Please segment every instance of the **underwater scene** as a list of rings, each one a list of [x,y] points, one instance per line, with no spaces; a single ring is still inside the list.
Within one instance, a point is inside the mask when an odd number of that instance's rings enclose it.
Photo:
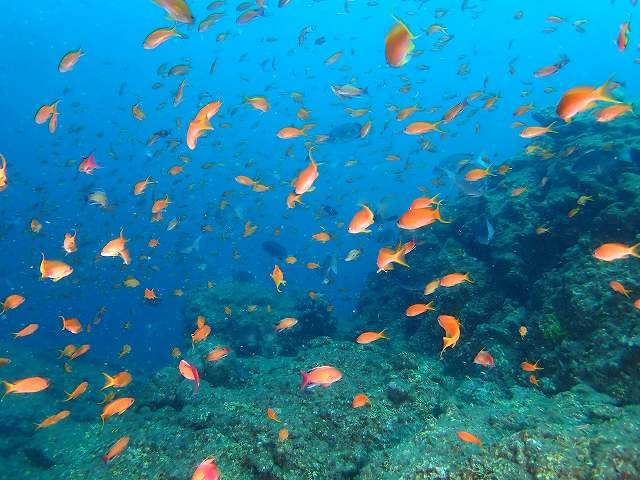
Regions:
[[[0,125],[0,479],[271,480],[640,480],[640,119],[636,113],[640,78],[640,37],[636,32],[637,0],[392,0],[67,0],[23,2],[5,0],[0,20],[2,121]]]

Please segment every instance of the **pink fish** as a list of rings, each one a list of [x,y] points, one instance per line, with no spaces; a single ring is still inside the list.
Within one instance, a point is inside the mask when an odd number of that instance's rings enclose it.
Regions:
[[[95,158],[93,151],[89,156],[83,157],[83,161],[79,165],[78,170],[83,173],[90,175],[92,174],[94,169],[103,168],[97,164]]]
[[[179,370],[182,376],[187,379],[194,381],[194,394],[197,394],[199,386],[200,380],[199,373],[196,367],[194,367],[184,360],[181,360],[179,364]]]

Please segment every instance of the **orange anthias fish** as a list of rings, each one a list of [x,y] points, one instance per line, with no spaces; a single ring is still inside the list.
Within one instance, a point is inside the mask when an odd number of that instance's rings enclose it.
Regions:
[[[154,291],[153,289],[145,288],[143,294],[143,298],[147,300],[156,300],[159,298],[158,297]]]
[[[101,252],[101,256],[106,257],[114,257],[119,256],[122,258],[124,265],[129,265],[131,262],[131,258],[127,249],[125,245],[128,240],[125,239],[123,235],[123,230],[121,230],[119,236],[117,238],[110,241],[102,248]]]
[[[342,378],[342,372],[331,366],[322,366],[311,369],[309,372],[300,371],[302,379],[300,387],[301,390],[305,388],[312,388],[319,385],[327,388],[332,384],[338,381]]]
[[[132,375],[126,371],[122,371],[115,375],[111,376],[104,372],[101,373],[105,378],[105,385],[100,389],[103,390],[112,387],[118,389],[123,388],[130,384],[133,379]]]
[[[428,302],[430,303],[424,304],[420,303],[414,304],[408,307],[405,311],[405,315],[411,317],[419,315],[428,311],[434,311],[433,302]]]
[[[399,228],[407,230],[413,230],[427,226],[433,223],[437,220],[441,223],[451,223],[451,221],[444,220],[441,216],[439,205],[436,209],[426,208],[422,208],[412,209],[407,211],[398,218],[397,225]]]
[[[34,333],[39,329],[39,325],[35,323],[31,323],[19,331],[14,333],[13,332],[14,338],[25,337],[30,335]]]
[[[615,104],[601,109],[594,112],[594,116],[597,122],[602,123],[608,122],[613,120],[625,114],[625,113],[632,112],[632,105],[626,104]]]
[[[317,166],[313,159],[311,155],[311,151],[309,151],[309,165],[303,170],[300,173],[293,183],[295,194],[300,195],[304,194],[310,190],[313,184],[319,176]]]
[[[623,284],[617,281],[610,281],[609,286],[616,292],[622,294],[629,298],[630,297],[629,292],[624,286]]]
[[[207,458],[200,463],[192,475],[191,480],[220,480],[220,475],[219,470],[213,459]]]
[[[468,171],[465,175],[465,180],[468,181],[473,182],[481,180],[487,176],[493,176],[494,174],[490,172],[490,168],[483,169],[479,168],[475,168]]]
[[[403,66],[410,60],[410,55],[415,47],[413,40],[415,37],[404,23],[400,20],[394,17],[395,23],[387,33],[385,37],[385,56],[387,64],[396,68]]]
[[[51,104],[46,104],[41,107],[37,112],[35,116],[35,121],[37,124],[41,124],[45,123],[50,120],[51,117],[58,114],[57,106],[60,101],[61,100],[57,100]]]
[[[68,254],[73,253],[77,251],[76,238],[76,230],[73,230],[73,235],[69,233],[65,233],[65,234],[63,242],[63,248],[67,255]]]
[[[156,200],[152,206],[151,210],[152,214],[158,214],[163,212],[168,206],[171,202],[168,195],[166,195],[164,199],[160,199]]]
[[[267,410],[267,414],[268,418],[276,422],[281,423],[283,422],[277,417],[277,413],[275,412],[273,408],[269,407]]]
[[[616,43],[619,51],[622,52],[625,50],[629,42],[630,28],[630,22],[628,21],[622,23],[619,30]]]
[[[599,260],[606,261],[613,261],[622,259],[631,256],[640,258],[640,254],[636,250],[640,245],[640,243],[631,246],[627,246],[623,244],[615,243],[606,243],[597,248],[593,253],[593,257]]]
[[[42,260],[40,266],[40,271],[42,280],[48,278],[56,282],[69,275],[73,272],[73,268],[65,263],[60,261],[54,260],[46,260],[43,253],[42,256]]]
[[[576,115],[595,106],[596,102],[600,101],[612,103],[622,103],[609,96],[606,92],[612,80],[608,80],[604,84],[597,88],[589,87],[575,87],[564,93],[556,109],[556,113],[566,122],[571,122],[572,118]]]
[[[445,133],[437,127],[444,121],[442,120],[434,123],[422,121],[417,121],[410,124],[405,127],[404,133],[410,135],[421,135],[428,132],[432,131],[436,131],[441,133]]]
[[[284,279],[283,273],[277,264],[275,264],[272,272],[270,275],[276,286],[277,291],[280,292],[280,285],[285,285],[286,287],[286,282]]]
[[[199,372],[197,368],[191,365],[184,359],[180,361],[180,362],[178,367],[179,371],[183,377],[194,382],[194,394],[197,394],[199,387],[200,379]]]
[[[191,335],[192,343],[192,348],[197,343],[206,340],[211,332],[211,326],[203,324],[197,328]]]
[[[546,127],[540,126],[530,126],[525,128],[520,132],[519,136],[522,138],[534,138],[538,137],[547,133],[558,133],[554,130],[551,130],[555,122],[553,122]]]
[[[458,438],[463,441],[469,443],[475,444],[481,446],[482,446],[482,443],[479,438],[472,434],[464,431],[458,431],[457,434]]]
[[[143,49],[153,49],[157,47],[171,38],[176,37],[182,39],[189,38],[185,35],[184,35],[177,31],[175,26],[169,28],[159,28],[153,31],[147,36],[143,42]]]
[[[538,366],[539,361],[537,361],[533,364],[530,363],[526,361],[521,363],[521,368],[523,371],[532,372],[537,370],[541,370],[544,368]]]
[[[469,278],[469,273],[464,274],[460,273],[454,273],[443,276],[440,280],[439,285],[445,287],[452,287],[464,282],[473,283],[475,282]]]
[[[270,106],[268,101],[265,97],[259,96],[249,97],[245,98],[245,103],[249,104],[255,109],[263,112],[267,112]]]
[[[278,138],[286,140],[297,138],[301,136],[308,136],[308,130],[312,129],[316,125],[312,124],[306,124],[302,128],[292,127],[285,127],[279,130],[276,134]]]
[[[366,394],[362,393],[357,393],[354,397],[352,401],[352,408],[360,408],[371,404],[370,400]]]
[[[194,22],[194,17],[185,0],[152,0],[158,5],[162,7],[166,11],[170,18],[177,22],[190,24]]]
[[[78,171],[92,176],[93,170],[103,168],[96,163],[94,152],[92,152],[81,161],[78,168]]]
[[[460,324],[457,318],[453,316],[447,315],[440,315],[438,318],[438,322],[441,327],[445,330],[445,335],[443,338],[443,347],[440,353],[441,359],[443,353],[446,348],[453,347],[456,345],[460,337]]]
[[[80,321],[76,318],[66,318],[62,316],[58,316],[62,321],[62,330],[66,330],[74,334],[78,334],[78,333],[82,332],[82,325]]]
[[[475,357],[473,362],[482,366],[492,368],[494,367],[494,360],[487,350],[480,350]]]
[[[207,361],[215,362],[219,361],[228,355],[231,351],[231,349],[226,347],[216,346],[215,349],[209,352],[206,357]]]
[[[68,417],[72,413],[68,410],[63,410],[45,419],[41,422],[36,425],[36,430],[49,427]]]
[[[274,326],[274,330],[279,333],[285,330],[291,329],[294,326],[298,323],[298,319],[290,317],[286,317],[281,320]]]
[[[411,241],[405,244],[399,243],[395,250],[384,247],[379,250],[377,260],[378,273],[382,271],[387,271],[392,269],[392,263],[397,263],[406,267],[410,266],[406,263],[405,256],[407,254],[415,248],[415,242]]]
[[[77,49],[79,50],[67,52],[62,58],[59,63],[58,70],[59,72],[64,73],[71,71],[79,60],[84,54],[81,49]]]
[[[31,377],[19,380],[12,383],[5,381],[2,382],[6,390],[2,398],[9,394],[23,394],[36,393],[44,390],[49,387],[49,382],[47,379],[40,377]]]
[[[332,237],[328,232],[322,231],[323,232],[319,232],[312,235],[312,238],[317,241],[322,243],[326,243],[332,239]]]
[[[371,233],[371,231],[367,228],[374,223],[374,217],[373,213],[366,205],[362,204],[362,209],[355,214],[351,220],[348,227],[348,232],[353,234],[364,233]]]
[[[21,305],[25,302],[25,298],[21,295],[16,294],[12,294],[7,296],[2,303],[2,311],[0,311],[0,315],[5,313],[6,311],[18,308]]]
[[[134,186],[133,190],[133,194],[137,196],[137,195],[141,195],[146,189],[150,183],[158,183],[154,181],[153,181],[150,176],[146,178],[146,179],[136,183]]]
[[[365,332],[361,334],[356,338],[356,342],[360,344],[367,344],[371,343],[380,339],[389,339],[384,334],[384,330],[380,332]]]
[[[425,286],[425,288],[423,293],[426,297],[426,295],[430,295],[435,292],[435,291],[440,285],[440,279],[436,279],[431,281]]]
[[[76,388],[70,393],[69,393],[65,391],[65,393],[68,397],[62,402],[67,402],[76,398],[85,393],[88,387],[89,383],[85,381],[76,386]]]
[[[129,397],[123,397],[115,400],[105,405],[102,412],[100,417],[104,426],[105,420],[114,415],[122,415],[126,410],[132,406],[136,399]]]
[[[106,454],[101,457],[101,458],[104,463],[108,463],[121,453],[122,453],[127,446],[130,440],[128,436],[123,436],[114,443],[110,448]]]
[[[5,157],[1,154],[0,155],[1,164],[0,169],[0,192],[4,191],[6,189],[8,180],[7,179],[7,165]]]
[[[186,138],[188,149],[195,150],[198,138],[202,136],[206,132],[214,129],[210,122],[210,119],[217,114],[222,104],[222,101],[213,101],[204,106],[196,115],[194,119],[190,123],[188,127]]]

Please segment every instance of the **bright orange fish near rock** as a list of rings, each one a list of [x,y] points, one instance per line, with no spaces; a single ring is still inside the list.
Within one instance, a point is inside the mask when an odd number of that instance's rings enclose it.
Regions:
[[[68,417],[72,413],[68,410],[63,410],[45,419],[41,422],[36,425],[36,430],[49,427],[55,424]]]
[[[298,319],[290,317],[286,317],[279,321],[274,327],[275,331],[279,333],[280,332],[290,329],[298,323]]]
[[[357,408],[361,408],[367,405],[371,405],[371,404],[370,400],[366,394],[362,393],[357,393],[354,397],[351,404],[353,409]]]
[[[322,386],[327,389],[332,384],[338,381],[342,378],[342,372],[331,366],[322,366],[311,369],[309,372],[300,371],[302,379],[300,387],[301,390],[307,388],[312,388],[316,386]]]
[[[104,463],[108,463],[125,450],[128,445],[130,438],[127,436],[123,436],[116,441],[110,448],[106,454],[101,457],[101,458]]]
[[[6,381],[1,381],[5,387],[5,392],[2,398],[3,398],[9,394],[25,394],[36,393],[44,390],[49,387],[49,382],[47,379],[40,377],[29,377],[11,383]]]
[[[494,368],[494,360],[487,350],[480,350],[474,359],[474,363],[485,367]]]
[[[125,245],[128,240],[124,239],[123,230],[121,230],[119,236],[119,237],[108,242],[102,249],[100,254],[104,257],[114,257],[118,256],[122,258],[124,264],[128,266],[131,262],[131,258],[129,253]]]
[[[277,414],[273,408],[269,407],[267,410],[267,414],[268,418],[276,422],[281,423],[283,422],[278,418]]]
[[[42,254],[42,260],[40,266],[41,279],[52,279],[55,283],[64,278],[72,273],[73,273],[73,268],[69,265],[63,262],[55,260],[46,260],[44,254]]]
[[[132,406],[135,401],[135,399],[131,397],[123,397],[114,400],[104,406],[103,410],[100,416],[103,424],[110,417],[114,415],[121,415],[128,409]]]
[[[479,438],[472,434],[465,431],[458,431],[457,434],[458,438],[463,441],[469,443],[475,444],[481,446],[482,446],[482,443]]]
[[[636,251],[639,246],[640,248],[640,242],[631,246],[627,246],[619,243],[606,243],[597,248],[593,253],[593,257],[599,260],[606,261],[613,261],[623,259],[630,256],[640,258],[640,254]]]
[[[380,332],[365,332],[361,334],[356,338],[356,342],[360,344],[367,344],[371,343],[380,339],[389,339],[384,334],[384,330]]]
[[[419,315],[428,311],[434,311],[433,302],[430,302],[426,304],[420,303],[414,304],[408,307],[405,311],[405,315],[411,317]]]
[[[623,284],[617,281],[611,281],[610,283],[609,281],[609,286],[616,292],[626,296],[628,298],[630,297],[629,293],[630,293],[624,286]]]
[[[443,353],[446,348],[453,347],[456,345],[460,337],[460,324],[457,318],[453,316],[447,315],[440,315],[438,318],[438,322],[441,327],[445,330],[445,335],[443,338],[443,347],[440,353],[441,359]]]
[[[122,371],[115,375],[111,376],[103,371],[102,374],[105,378],[105,383],[101,390],[103,390],[112,387],[116,389],[124,388],[130,384],[133,379],[132,375],[126,371]]]
[[[441,217],[440,208],[439,205],[436,209],[426,208],[418,208],[409,210],[400,216],[397,222],[397,226],[402,229],[409,230],[413,230],[427,226],[435,222],[436,220],[443,224],[451,223],[451,221],[445,220]]]
[[[214,350],[210,351],[207,355],[206,359],[211,362],[215,362],[219,361],[228,355],[231,351],[231,349],[226,347],[216,346]]]
[[[439,281],[439,285],[445,287],[452,287],[464,282],[475,283],[474,281],[469,278],[470,273],[461,274],[463,273],[454,273],[443,276]]]
[[[61,59],[59,63],[58,70],[59,72],[64,73],[71,71],[82,56],[84,56],[84,52],[80,49],[68,52]]]
[[[362,204],[362,209],[355,214],[351,220],[348,227],[348,232],[353,234],[364,233],[371,233],[371,230],[367,229],[374,223],[374,216],[372,211],[366,205]]]
[[[68,397],[62,402],[67,402],[77,398],[86,392],[88,385],[89,385],[87,381],[84,381],[77,385],[71,393],[69,393],[65,391],[66,396]]]
[[[198,369],[190,364],[184,359],[180,361],[178,368],[181,375],[185,378],[194,382],[194,394],[198,393],[200,378]]]
[[[283,273],[277,264],[275,264],[272,272],[270,275],[276,286],[277,291],[280,292],[280,288],[281,284],[286,286],[286,282],[284,279]]]
[[[174,37],[182,39],[188,38],[187,36],[178,32],[175,26],[169,28],[159,28],[153,31],[147,36],[143,42],[143,48],[148,50],[153,49],[157,47],[168,40]]]
[[[394,17],[395,22],[385,36],[385,56],[387,64],[394,68],[402,67],[410,60],[410,56],[415,47],[412,39],[416,38],[402,21]]]
[[[553,122],[546,127],[540,126],[530,126],[525,128],[520,132],[519,137],[528,139],[538,137],[547,133],[558,133],[552,129],[555,122]]]
[[[588,86],[582,87],[575,87],[564,93],[556,108],[556,113],[566,122],[571,122],[572,118],[578,114],[595,106],[596,102],[622,103],[607,94],[607,90],[612,80],[608,80],[604,84],[596,88]]]
[[[407,254],[415,248],[415,242],[410,241],[405,244],[399,243],[395,250],[385,247],[381,248],[378,253],[377,261],[378,273],[382,271],[387,271],[393,268],[393,263],[397,263],[408,268],[409,266],[406,262],[405,255]]]
[[[626,104],[615,104],[603,108],[594,112],[594,116],[597,122],[602,123],[608,122],[613,120],[625,114],[633,111],[632,105]]]
[[[538,366],[539,361],[537,361],[533,364],[529,362],[525,361],[526,362],[522,362],[520,366],[523,371],[532,372],[539,370],[543,370],[543,368]]]
[[[220,480],[220,473],[218,468],[216,464],[213,459],[207,458],[201,462],[195,470],[190,480]]]

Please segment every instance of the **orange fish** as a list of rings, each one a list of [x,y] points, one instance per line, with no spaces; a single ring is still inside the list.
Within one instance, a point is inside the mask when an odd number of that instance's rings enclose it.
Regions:
[[[457,434],[458,438],[463,441],[481,446],[482,446],[482,443],[479,438],[472,434],[464,431],[458,431]]]
[[[216,362],[227,356],[231,351],[231,349],[226,347],[216,346],[214,350],[210,351],[207,355],[207,361]]]
[[[220,480],[220,475],[219,470],[213,459],[207,458],[200,463],[192,475],[191,480]]]
[[[410,56],[415,47],[412,39],[416,38],[402,21],[394,17],[395,22],[385,36],[385,56],[387,64],[396,68],[403,66],[410,60]]]
[[[245,98],[245,102],[253,107],[253,108],[263,112],[267,112],[270,106],[268,101],[265,97],[259,96],[254,97],[249,97]]]
[[[82,325],[80,321],[76,318],[66,318],[62,316],[58,316],[62,321],[62,330],[66,330],[74,334],[78,334],[78,333],[82,332]]]
[[[279,130],[276,134],[278,138],[287,140],[290,139],[297,138],[301,136],[308,136],[307,131],[311,129],[316,125],[312,124],[306,124],[302,128],[290,127],[285,127]]]
[[[156,300],[159,298],[158,297],[154,291],[154,289],[145,288],[144,290],[143,297],[144,299],[151,300]]]
[[[182,39],[189,38],[185,35],[184,35],[177,31],[175,26],[169,28],[159,28],[153,31],[147,36],[143,42],[143,48],[148,50],[153,49],[157,47],[171,38],[176,37]]]
[[[200,379],[199,372],[197,368],[191,365],[184,359],[180,361],[180,362],[178,367],[179,371],[183,377],[189,380],[194,381],[194,394],[197,394],[199,387]]]
[[[629,298],[630,297],[629,292],[620,282],[616,281],[612,281],[608,284],[613,290],[624,295]]]
[[[199,111],[190,123],[188,127],[186,139],[187,145],[189,149],[194,150],[196,147],[198,138],[202,136],[206,132],[214,129],[210,122],[210,119],[217,114],[222,104],[222,101],[215,101],[207,104]]]
[[[131,263],[131,258],[128,251],[125,246],[125,245],[128,240],[125,239],[123,235],[123,230],[121,230],[119,236],[117,238],[110,241],[102,248],[101,252],[101,256],[106,257],[113,257],[120,256],[122,259],[124,264],[127,265]]]
[[[39,233],[42,229],[42,224],[36,219],[32,219],[30,226],[31,230],[35,233]]]
[[[2,163],[0,167],[0,192],[4,191],[6,189],[8,180],[7,179],[7,166],[5,157],[1,154],[0,155],[0,159]]]
[[[528,330],[526,326],[520,326],[518,330],[519,334],[520,334],[521,338],[524,338],[528,332]]]
[[[331,235],[327,232],[322,232],[316,233],[312,235],[313,239],[322,243],[326,243],[332,239]]]
[[[404,133],[410,135],[419,135],[427,133],[431,131],[436,131],[441,133],[445,133],[437,127],[444,121],[442,120],[434,123],[422,121],[417,121],[410,124],[405,127]]]
[[[298,323],[298,319],[290,317],[286,317],[279,321],[274,327],[275,331],[279,333],[285,330],[291,329],[294,326]]]
[[[372,122],[369,118],[361,128],[359,133],[360,137],[360,138],[364,138],[369,134],[372,124]]]
[[[327,388],[332,384],[338,381],[342,378],[342,372],[331,366],[322,366],[311,369],[309,372],[300,371],[302,379],[300,387],[301,390],[305,388],[312,388],[319,385]]]
[[[51,104],[46,104],[41,107],[36,113],[35,117],[35,121],[37,124],[41,124],[45,123],[50,120],[51,117],[58,114],[57,106],[60,101],[61,100],[57,100]]]
[[[616,104],[601,109],[594,112],[594,116],[598,122],[602,123],[611,121],[625,114],[625,113],[632,112],[632,106],[627,104]]]
[[[539,386],[539,379],[534,375],[530,375],[529,378],[529,382],[536,386]]]
[[[197,328],[191,335],[192,342],[192,346],[195,346],[195,344],[200,342],[206,340],[211,332],[211,326],[204,324]]]
[[[84,354],[90,349],[90,345],[86,344],[83,344],[72,352],[69,357],[71,361],[72,360],[75,359]]]
[[[443,347],[440,353],[441,359],[443,353],[446,348],[453,347],[456,345],[460,337],[460,324],[457,318],[449,315],[440,315],[438,318],[438,322],[441,327],[445,330],[445,335],[443,338]]]
[[[292,209],[295,208],[295,204],[298,203],[302,205],[304,205],[304,204],[300,199],[302,195],[298,195],[294,194],[296,193],[290,192],[287,197],[286,203],[288,208]]]
[[[405,310],[405,315],[411,317],[419,315],[428,311],[436,311],[432,304],[434,302],[430,302],[426,304],[418,303],[410,306]]]
[[[146,178],[146,179],[136,183],[134,186],[133,191],[134,195],[141,195],[146,189],[150,183],[158,183],[154,181],[153,181],[150,176]]]
[[[129,436],[123,436],[114,443],[110,448],[106,454],[101,457],[104,463],[108,463],[125,450],[129,442]]]
[[[73,253],[77,251],[76,240],[76,236],[77,234],[75,230],[73,230],[73,236],[69,233],[65,233],[64,239],[63,242],[63,249],[65,250],[66,254]]]
[[[49,427],[68,417],[72,413],[68,410],[63,410],[54,415],[48,417],[41,422],[36,425],[36,430]]]
[[[112,387],[118,389],[123,388],[129,385],[133,379],[132,375],[125,371],[122,371],[115,375],[111,376],[104,372],[101,372],[105,378],[105,383],[101,390],[103,390]]]
[[[305,169],[301,171],[297,178],[295,180],[293,185],[294,187],[295,194],[300,195],[304,194],[310,190],[313,184],[319,175],[317,167],[311,155],[311,151],[309,151],[309,165]]]
[[[366,205],[362,204],[362,209],[355,214],[351,220],[348,227],[348,232],[353,234],[364,233],[371,233],[371,231],[367,228],[374,223],[374,217],[373,213]]]
[[[475,282],[469,278],[469,273],[464,274],[460,273],[454,273],[443,276],[440,280],[439,285],[445,287],[452,287],[464,282],[473,283]]]
[[[523,138],[534,138],[543,135],[547,133],[557,133],[556,131],[552,130],[552,128],[555,122],[553,122],[546,127],[538,126],[530,126],[525,128],[520,132],[519,136]]]
[[[354,397],[352,401],[352,408],[360,408],[365,406],[366,405],[371,405],[370,399],[368,398],[366,394],[362,393],[357,393]]]
[[[25,298],[21,295],[16,294],[12,294],[7,296],[2,303],[2,310],[0,313],[0,315],[4,313],[9,310],[17,308],[25,302]]]
[[[168,206],[171,203],[168,194],[164,199],[160,199],[156,200],[152,206],[152,211],[151,209],[152,214],[155,214],[162,213]]]
[[[478,181],[484,178],[489,175],[489,176],[493,176],[495,174],[490,173],[490,168],[483,169],[479,168],[475,168],[468,171],[465,175],[465,180],[472,182]]]
[[[575,115],[591,108],[599,101],[614,103],[621,103],[606,93],[612,80],[608,80],[604,84],[597,88],[589,87],[575,87],[564,93],[556,108],[556,113],[566,122],[570,122]]]
[[[289,436],[289,432],[287,428],[281,428],[278,433],[279,442],[280,441],[285,441],[287,440]]]
[[[384,247],[379,250],[377,260],[378,273],[382,271],[387,271],[392,269],[392,263],[397,263],[406,267],[410,266],[406,262],[405,255],[414,249],[415,243],[409,242],[403,245],[402,243],[398,244],[395,251],[385,247]]]
[[[79,60],[84,54],[81,49],[75,51],[71,51],[65,54],[61,59],[59,63],[58,70],[59,72],[64,73],[71,71]]]
[[[278,420],[277,413],[272,409],[274,408],[269,407],[267,410],[267,414],[268,418],[276,422],[281,423],[283,422],[279,419]]]
[[[286,287],[286,282],[284,279],[283,273],[280,269],[278,265],[276,264],[273,269],[272,273],[270,275],[276,286],[277,291],[280,292],[280,285],[285,285]]]
[[[13,332],[14,338],[25,337],[30,335],[34,333],[39,329],[39,325],[34,323],[31,323],[19,331],[14,333]]]
[[[49,382],[47,379],[40,377],[30,377],[24,379],[18,380],[13,383],[10,383],[6,381],[2,381],[3,384],[6,390],[2,398],[9,394],[21,394],[36,393],[44,390],[49,387]]]
[[[65,263],[60,261],[54,260],[46,260],[43,253],[42,256],[42,260],[40,266],[40,271],[42,280],[48,278],[56,282],[69,275],[73,272],[73,268]]]
[[[389,339],[384,334],[384,330],[380,332],[365,332],[361,334],[356,338],[356,342],[360,344],[367,344],[371,343],[380,339]]]
[[[123,397],[115,400],[105,405],[102,412],[100,417],[104,426],[105,420],[114,415],[122,415],[126,410],[132,406],[136,399],[129,397]]]
[[[597,248],[594,252],[593,255],[596,259],[604,261],[610,261],[619,260],[631,256],[640,258],[640,254],[635,251],[640,246],[640,242],[629,247],[623,244],[615,243],[606,243]]]
[[[426,285],[423,293],[425,296],[428,295],[432,294],[440,285],[440,281],[439,279],[435,279],[430,282]]]
[[[494,367],[494,361],[493,357],[488,353],[490,352],[481,349],[475,357],[473,362],[482,366],[492,368]]]
[[[523,371],[532,372],[537,370],[541,370],[544,368],[538,366],[539,361],[537,361],[533,364],[530,363],[526,361],[521,363],[521,368]]]
[[[397,225],[399,228],[407,230],[413,230],[427,226],[433,223],[437,220],[441,223],[451,223],[451,221],[444,220],[441,216],[439,205],[436,209],[426,208],[422,208],[412,209],[407,211],[398,218]]]
[[[438,194],[433,197],[429,198],[430,197],[421,197],[414,199],[409,207],[409,210],[424,208],[428,208],[434,205],[439,206],[442,201],[436,198],[440,195]]]
[[[69,393],[65,391],[65,393],[68,397],[63,402],[67,402],[76,398],[77,398],[84,393],[85,393],[88,387],[89,383],[85,381],[76,386],[76,388],[70,393]]]

